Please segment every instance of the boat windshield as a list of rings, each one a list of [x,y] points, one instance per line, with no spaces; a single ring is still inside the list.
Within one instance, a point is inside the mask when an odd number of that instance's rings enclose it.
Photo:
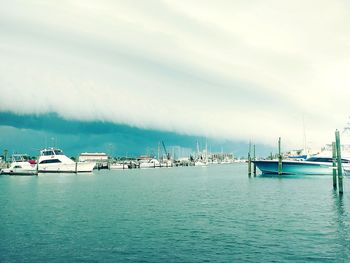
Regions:
[[[63,155],[63,154],[62,150],[58,150],[57,149],[53,150],[46,150],[42,151],[42,155],[44,156],[59,155]]]
[[[28,161],[29,159],[30,158],[26,155],[19,154],[15,154],[12,156],[12,160],[17,162]]]
[[[54,151],[50,150],[45,150],[47,151],[43,151],[42,154],[42,155],[47,156],[54,155]]]

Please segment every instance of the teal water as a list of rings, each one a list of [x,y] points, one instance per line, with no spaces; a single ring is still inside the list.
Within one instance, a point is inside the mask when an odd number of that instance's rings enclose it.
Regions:
[[[97,171],[92,175],[56,174],[33,177],[0,176],[0,262],[350,262],[350,187],[349,178],[344,181],[345,192],[342,198],[332,190],[332,178],[315,176],[283,178],[261,176],[248,178],[245,164],[235,164],[206,167],[186,167],[143,170]]]

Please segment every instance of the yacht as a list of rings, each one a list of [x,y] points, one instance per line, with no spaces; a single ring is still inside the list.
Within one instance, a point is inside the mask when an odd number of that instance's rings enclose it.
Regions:
[[[38,171],[41,172],[63,173],[92,172],[93,169],[96,163],[94,162],[76,162],[72,160],[63,154],[62,150],[54,148],[47,148],[49,149],[44,149],[40,151],[40,155],[38,161]]]
[[[331,145],[327,145],[320,153],[310,157],[304,160],[282,160],[282,174],[289,175],[332,175],[332,171],[333,161],[332,154]],[[253,161],[263,174],[278,174],[278,160],[257,160]],[[344,169],[350,169],[350,145],[342,145],[342,164]]]
[[[12,161],[9,168],[5,168],[0,171],[0,174],[9,175],[37,175],[38,171],[37,170],[36,160],[30,160],[27,154],[13,154],[12,157]]]

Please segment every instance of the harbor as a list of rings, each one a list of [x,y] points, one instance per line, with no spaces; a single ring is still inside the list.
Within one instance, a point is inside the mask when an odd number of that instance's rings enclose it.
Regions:
[[[350,263],[350,117],[349,104],[350,32],[349,3],[343,0],[331,1],[179,1],[173,0],[127,1],[92,0],[76,1],[27,1],[3,0],[0,11],[0,263],[63,263],[67,262],[110,263],[266,263]]]
[[[276,158],[258,158],[255,145],[249,145],[247,159],[235,159],[232,154],[197,151],[195,155],[175,160],[167,153],[156,156],[142,155],[136,158],[112,157],[102,152],[83,152],[76,158],[69,158],[58,148],[46,148],[40,151],[40,156],[34,160],[26,155],[13,154],[13,162],[4,164],[11,167],[26,161],[28,166],[22,166],[28,173],[8,174],[13,176],[0,176],[0,220],[3,225],[0,261],[31,262],[43,261],[47,262],[88,261],[99,259],[104,262],[305,262],[348,262],[350,258],[350,196],[346,191],[350,186],[350,179],[345,175],[344,180],[339,177],[348,168],[346,145],[341,145],[339,132],[335,131],[335,140],[330,149],[326,147],[319,153],[302,159],[291,151],[282,152],[283,140],[278,139]],[[89,166],[89,171],[81,172],[82,164]]]
[[[209,153],[208,150],[200,151],[197,145],[197,152],[192,154],[187,157],[181,157],[175,158],[175,155],[171,156],[167,150],[163,141],[163,152],[158,147],[158,156],[144,155],[137,157],[113,157],[103,152],[95,152],[91,153],[85,152],[81,153],[77,158],[66,156],[62,150],[56,147],[48,147],[41,150],[38,157],[31,157],[27,154],[12,154],[11,158],[7,159],[8,150],[6,149],[1,157],[0,166],[0,175],[36,175],[40,173],[90,173],[94,170],[108,169],[109,170],[120,170],[140,168],[140,169],[157,168],[166,168],[182,166],[200,166],[204,167],[210,165],[217,164],[228,164],[245,162],[245,159],[236,159],[232,153]]]

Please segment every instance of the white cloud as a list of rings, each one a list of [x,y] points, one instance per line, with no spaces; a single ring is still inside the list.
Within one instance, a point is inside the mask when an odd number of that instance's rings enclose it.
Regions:
[[[334,129],[343,127],[349,114],[347,104],[350,93],[348,71],[350,64],[350,27],[347,3],[342,1],[226,1],[105,1],[63,1],[58,4],[46,1],[1,1],[0,20],[0,110],[21,113],[42,113],[54,111],[66,118],[90,120],[105,120],[141,127],[231,139],[252,140],[263,143],[275,143],[277,137],[282,136],[290,147],[297,147],[303,145],[302,117],[305,116],[307,139],[317,145],[332,139]]]

